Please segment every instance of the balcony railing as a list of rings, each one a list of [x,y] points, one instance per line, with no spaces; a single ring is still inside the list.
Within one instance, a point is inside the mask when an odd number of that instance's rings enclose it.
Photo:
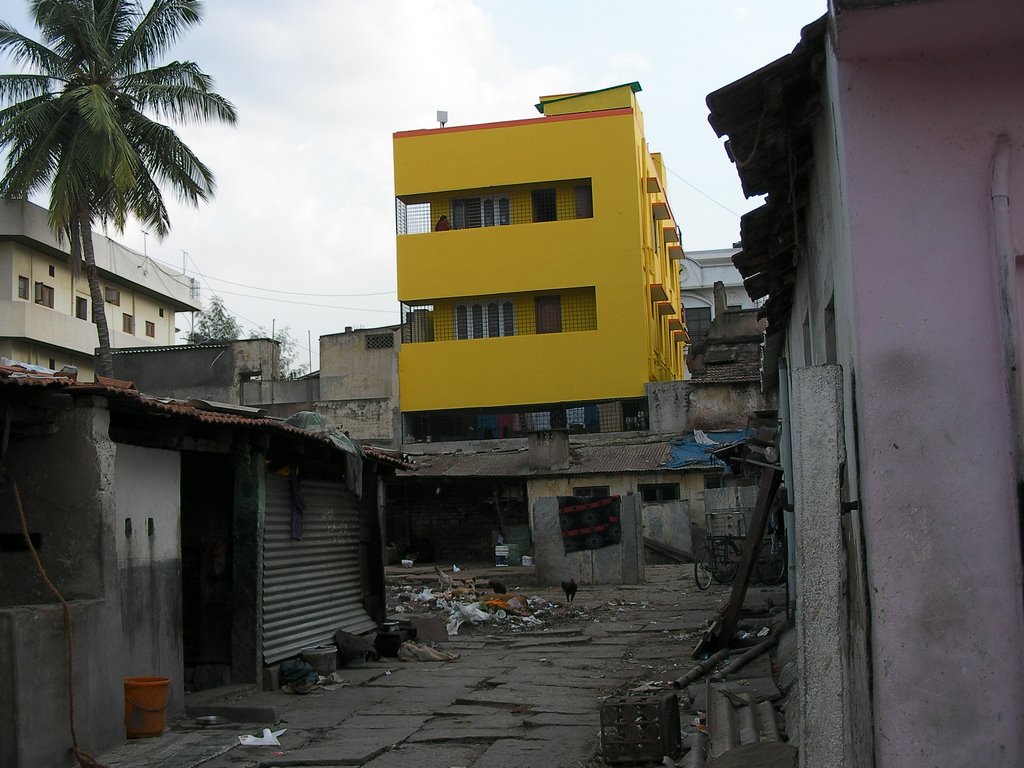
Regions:
[[[596,330],[597,326],[596,293],[594,287],[583,287],[548,293],[516,293],[497,296],[486,296],[451,298],[429,303],[402,303],[402,343],[461,340]]]
[[[591,179],[576,179],[536,184],[443,192],[421,195],[413,195],[396,198],[396,233],[402,235],[488,227],[494,227],[589,218],[594,216]]]

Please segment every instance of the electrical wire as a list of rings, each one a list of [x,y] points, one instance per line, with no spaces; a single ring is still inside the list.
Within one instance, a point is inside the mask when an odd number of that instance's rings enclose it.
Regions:
[[[719,207],[740,219],[742,215],[715,199],[679,174],[666,166],[667,171],[702,196]]]

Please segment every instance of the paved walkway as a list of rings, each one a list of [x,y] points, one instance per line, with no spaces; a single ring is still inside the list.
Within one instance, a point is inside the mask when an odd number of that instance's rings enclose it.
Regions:
[[[176,720],[162,737],[131,742],[100,759],[111,768],[275,768],[289,766],[365,766],[369,768],[509,768],[576,768],[600,763],[600,704],[608,695],[656,691],[694,666],[690,656],[701,631],[729,596],[726,588],[714,585],[706,593],[696,590],[689,566],[664,565],[647,567],[648,583],[641,586],[607,587],[581,586],[573,607],[555,607],[545,626],[514,633],[508,625],[465,625],[443,648],[459,654],[457,661],[416,663],[387,659],[359,668],[342,668],[346,685],[303,695],[239,690],[215,702],[229,711],[273,708],[280,722],[274,726],[240,722],[200,729],[191,718]],[[501,574],[511,588],[564,605],[562,591],[515,584],[527,576],[507,571]],[[238,734],[258,734],[263,727],[286,728],[278,746],[238,746]],[[424,573],[399,573],[389,568],[389,579],[437,585]],[[746,605],[753,606],[779,593],[752,587]]]

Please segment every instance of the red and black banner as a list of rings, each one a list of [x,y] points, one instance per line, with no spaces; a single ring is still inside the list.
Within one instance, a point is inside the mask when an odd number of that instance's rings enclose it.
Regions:
[[[559,516],[565,553],[598,549],[619,544],[622,537],[620,517],[620,497],[615,495],[601,498],[558,497]]]

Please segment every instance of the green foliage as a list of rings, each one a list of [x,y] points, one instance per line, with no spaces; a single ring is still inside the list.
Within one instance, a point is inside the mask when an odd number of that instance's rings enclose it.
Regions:
[[[0,196],[20,198],[48,188],[50,225],[55,233],[70,240],[73,270],[84,257],[93,300],[93,315],[98,328],[102,373],[110,374],[109,336],[93,256],[91,228],[95,221],[112,224],[121,232],[131,216],[161,237],[169,233],[170,221],[159,185],[170,187],[180,199],[196,205],[213,194],[214,175],[161,119],[183,122],[236,121],[236,111],[228,101],[211,90],[212,80],[191,61],[156,64],[186,30],[202,21],[199,0],[153,0],[146,9],[139,0],[32,0],[30,7],[41,41],[24,36],[6,22],[0,21],[0,51],[21,71],[0,76],[0,149],[6,153],[6,166],[0,182]]]
[[[221,297],[213,295],[206,308],[198,314],[194,330],[189,336],[189,340],[194,343],[198,343],[208,340],[238,340],[243,334],[243,329],[238,320],[228,312]]]
[[[284,326],[275,330],[273,334],[269,333],[264,327],[258,327],[251,330],[249,335],[250,339],[263,338],[271,338],[280,344],[279,368],[278,379],[294,379],[299,378],[309,372],[309,365],[297,363],[301,351],[296,340],[292,337],[288,326]]]

